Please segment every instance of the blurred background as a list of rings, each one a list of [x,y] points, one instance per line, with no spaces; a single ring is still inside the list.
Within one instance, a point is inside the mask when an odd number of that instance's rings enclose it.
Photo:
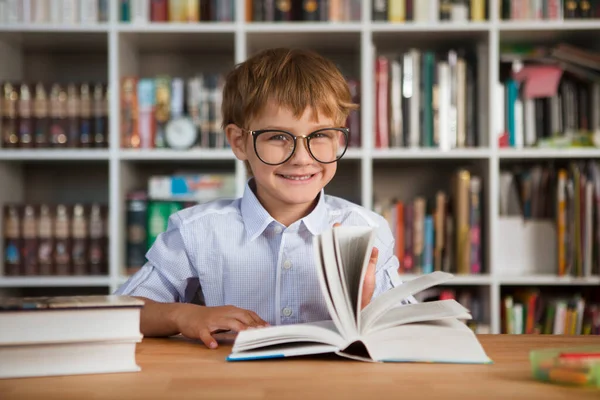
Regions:
[[[600,236],[600,178],[598,174],[600,115],[600,1],[531,0],[0,0],[0,232],[0,296],[43,296],[111,293],[145,263],[145,253],[166,226],[169,214],[215,198],[241,196],[247,177],[243,165],[233,157],[220,126],[220,102],[225,73],[261,49],[282,46],[312,48],[333,60],[345,76],[359,110],[349,115],[350,145],[326,191],[383,214],[394,233],[402,280],[439,269],[457,274],[450,285],[421,294],[420,300],[455,298],[472,311],[474,319],[468,323],[476,332],[599,334]]]

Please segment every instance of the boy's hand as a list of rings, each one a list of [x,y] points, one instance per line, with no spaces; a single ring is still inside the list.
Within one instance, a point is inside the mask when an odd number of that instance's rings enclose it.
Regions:
[[[254,312],[229,305],[228,306],[208,307],[191,304],[181,304],[182,308],[178,313],[175,319],[178,330],[182,335],[192,339],[200,339],[207,347],[213,349],[218,347],[217,342],[211,334],[230,330],[238,332],[249,328],[262,327],[270,325],[263,320]]]
[[[370,302],[375,290],[376,280],[375,275],[378,258],[378,248],[373,247],[371,255],[363,283],[363,287],[361,299],[361,309],[365,308]],[[341,223],[334,223],[333,227],[341,226]]]

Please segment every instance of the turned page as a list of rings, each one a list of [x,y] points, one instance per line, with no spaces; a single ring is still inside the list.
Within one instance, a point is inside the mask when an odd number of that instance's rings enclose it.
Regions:
[[[412,304],[396,307],[389,310],[377,319],[373,320],[368,324],[363,324],[361,333],[367,335],[372,332],[381,330],[404,324],[439,320],[453,318],[468,320],[472,318],[469,311],[454,299],[443,300]]]
[[[350,301],[355,322],[360,311],[359,297],[362,285],[370,256],[374,238],[374,231],[371,227],[350,226],[348,227],[337,227],[333,229],[334,241],[338,258],[338,267],[340,271],[340,277],[345,294]]]
[[[436,271],[429,274],[423,275],[414,279],[405,282],[399,286],[391,289],[375,298],[359,313],[358,323],[360,333],[363,327],[370,326],[384,314],[389,310],[401,304],[401,301],[426,289],[435,286],[451,279],[453,276],[452,274],[440,271]]]

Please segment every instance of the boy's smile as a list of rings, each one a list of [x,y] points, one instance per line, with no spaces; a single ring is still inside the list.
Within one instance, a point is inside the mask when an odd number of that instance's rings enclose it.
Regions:
[[[254,150],[253,138],[251,134],[237,135],[232,130],[242,131],[234,125],[227,127],[228,133],[234,152],[239,159],[248,161],[255,179],[257,198],[274,219],[287,226],[309,214],[312,210],[321,189],[329,183],[335,174],[337,166],[336,162],[327,164],[316,161],[308,151],[306,139],[298,138],[295,151],[289,160],[280,165],[267,165],[259,158]],[[287,131],[296,135],[306,135],[319,129],[335,126],[333,119],[320,114],[317,121],[312,110],[309,106],[300,117],[295,117],[290,109],[279,107],[273,102],[268,102],[260,114],[250,122],[249,130],[270,129],[278,129]]]

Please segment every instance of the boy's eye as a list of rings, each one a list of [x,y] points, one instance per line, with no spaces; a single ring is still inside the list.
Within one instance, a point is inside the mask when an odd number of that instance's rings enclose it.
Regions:
[[[282,134],[280,134],[272,136],[270,140],[287,140],[288,138],[287,136]]]

